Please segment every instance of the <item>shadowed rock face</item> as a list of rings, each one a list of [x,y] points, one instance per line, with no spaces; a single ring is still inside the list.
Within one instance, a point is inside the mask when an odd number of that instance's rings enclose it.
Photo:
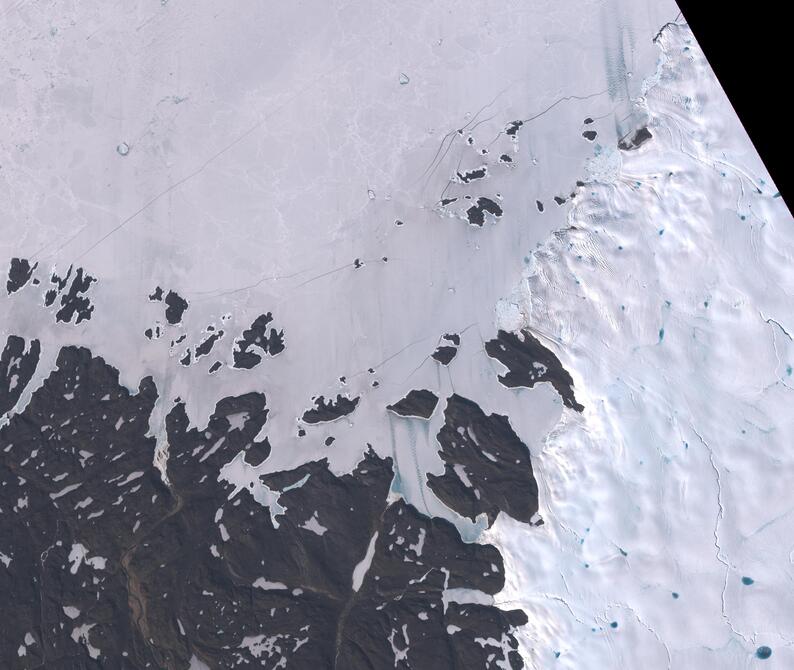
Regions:
[[[61,307],[56,314],[56,320],[68,323],[74,318],[76,324],[89,319],[94,308],[89,299],[84,295],[89,289],[96,279],[84,272],[82,268],[78,268],[75,274],[75,278],[66,293],[61,296]]]
[[[350,414],[354,411],[360,399],[359,397],[351,398],[338,394],[335,400],[331,398],[327,400],[321,395],[314,400],[315,407],[310,409],[306,410],[302,416],[302,421],[308,424],[313,424],[329,422]]]
[[[135,395],[118,385],[118,373],[82,348],[68,347],[61,350],[56,368],[34,394],[23,413],[14,416],[0,431],[2,458],[0,469],[0,508],[3,512],[2,552],[10,561],[0,572],[0,589],[6,601],[16,602],[14,616],[6,619],[0,652],[4,667],[90,668],[107,667],[92,657],[94,647],[104,647],[102,653],[119,661],[115,667],[140,667],[122,659],[121,651],[144,645],[135,623],[139,609],[137,587],[126,573],[125,556],[144,530],[160,520],[174,502],[151,465],[155,439],[147,437],[148,417],[158,395],[150,378],[143,379]],[[21,658],[17,651],[29,632],[35,640]],[[80,626],[90,626],[91,647],[81,641]]]
[[[275,356],[284,350],[284,331],[276,329],[269,325],[273,320],[272,314],[268,312],[256,318],[249,328],[242,332],[242,336],[236,341],[233,356],[235,368],[250,369],[261,363],[263,355]],[[255,349],[259,349],[260,353]]]
[[[33,272],[39,264],[37,263],[31,265],[27,259],[21,258],[12,258],[10,264],[6,286],[7,293],[10,295],[18,291],[26,285],[31,278]]]
[[[522,611],[504,611],[492,606],[443,602],[445,589],[468,588],[496,595],[504,586],[503,562],[495,546],[463,543],[455,527],[443,520],[428,518],[403,501],[387,502],[393,475],[391,460],[367,451],[353,473],[335,476],[324,459],[307,463],[293,470],[262,475],[258,481],[279,494],[276,518],[246,491],[218,478],[219,469],[241,452],[251,464],[268,457],[270,445],[254,440],[268,419],[264,395],[256,393],[222,399],[203,429],[190,426],[183,403],[177,402],[166,417],[168,486],[152,464],[156,440],[148,435],[150,415],[158,394],[150,378],[142,380],[135,394],[118,385],[118,372],[84,348],[61,349],[57,367],[34,394],[27,408],[0,430],[0,504],[5,532],[0,542],[0,590],[15,606],[13,617],[6,617],[0,650],[4,668],[187,669],[193,657],[212,668],[295,668],[521,668],[513,629],[527,621]]]
[[[519,521],[530,522],[538,509],[538,489],[533,473],[529,451],[510,426],[507,417],[496,414],[486,415],[475,402],[455,394],[448,399],[444,414],[445,424],[438,433],[439,453],[445,464],[444,475],[427,474],[429,487],[447,506],[473,521],[481,514],[485,514],[490,526],[501,511]]]
[[[173,290],[170,290],[164,300],[166,305],[165,316],[169,324],[174,325],[181,323],[184,313],[188,308],[188,302]],[[153,295],[157,298],[157,292],[158,288]]]
[[[440,345],[434,352],[431,357],[443,365],[448,365],[454,358],[457,353],[457,347],[446,345]]]
[[[471,206],[467,209],[466,214],[469,224],[481,227],[484,223],[486,214],[490,214],[497,219],[503,215],[503,211],[500,205],[490,198],[486,197],[478,197],[475,204]]]
[[[57,322],[71,323],[74,318],[75,325],[90,319],[94,308],[87,294],[93,283],[97,281],[95,277],[91,276],[80,267],[72,275],[74,267],[70,266],[63,277],[53,272],[50,278],[50,283],[53,287],[46,291],[44,297],[44,306],[49,307],[57,303],[60,306],[55,315]]]
[[[343,635],[335,668],[441,668],[447,670],[507,667],[521,669],[523,664],[516,651],[517,643],[511,629],[526,623],[526,615],[521,611],[503,611],[491,606],[450,603],[445,609],[442,595],[446,588],[474,588],[493,595],[504,587],[503,563],[499,553],[494,546],[462,543],[456,529],[447,521],[423,517],[412,507],[401,501],[388,506],[384,512],[375,542],[372,562],[360,588],[343,612]],[[495,647],[477,642],[475,638],[499,641]],[[402,662],[397,661],[402,651],[406,654]]]
[[[387,406],[387,409],[400,416],[428,419],[432,416],[438,402],[438,396],[429,390],[421,389],[423,390],[412,390],[403,398],[397,402]]]
[[[526,330],[516,333],[499,330],[496,338],[485,343],[485,352],[508,368],[508,372],[498,377],[499,381],[508,388],[523,387],[533,388],[539,382],[549,382],[562,398],[564,405],[579,412],[583,411],[584,407],[576,401],[573,389],[573,381],[569,373],[565,370],[557,357]]]
[[[15,406],[34,373],[40,357],[40,344],[38,340],[31,340],[27,346],[23,338],[10,334],[0,357],[0,416]]]
[[[457,334],[444,334],[439,345],[431,356],[436,361],[444,365],[448,365],[456,356],[460,342],[460,336]]]
[[[524,125],[524,121],[520,120],[516,120],[508,124],[505,129],[505,134],[511,137],[515,138],[520,128]]]
[[[653,137],[647,127],[642,127],[635,131],[631,138],[627,135],[620,140],[618,144],[618,149],[625,151],[630,151],[638,148]]]
[[[487,175],[487,167],[482,167],[461,173],[459,170],[456,174],[456,178],[460,183],[467,184],[471,182],[485,178]]]
[[[224,336],[224,330],[220,330],[209,335],[196,346],[195,351],[195,355],[196,359],[209,354],[212,350],[216,342]]]

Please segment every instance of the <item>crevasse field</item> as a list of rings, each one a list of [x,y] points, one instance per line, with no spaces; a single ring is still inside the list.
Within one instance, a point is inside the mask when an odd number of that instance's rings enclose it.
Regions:
[[[605,147],[585,164],[590,180],[583,198],[568,212],[568,225],[538,248],[509,302],[513,311],[551,343],[574,378],[586,410],[581,417],[567,411],[534,455],[541,486],[541,511],[548,522],[540,533],[502,516],[486,536],[506,551],[508,588],[496,601],[521,604],[531,615],[521,634],[527,655],[537,667],[550,667],[558,651],[558,667],[743,668],[761,664],[755,649],[765,644],[774,651],[763,667],[788,667],[793,664],[790,583],[794,561],[794,508],[790,484],[794,459],[790,446],[792,374],[791,288],[792,220],[687,27],[677,25],[662,32],[658,68],[646,77],[639,106],[647,113],[655,140],[630,156]]]
[[[16,2],[0,8],[0,266],[8,275],[0,306],[0,592],[9,609],[0,633],[0,667],[25,669],[415,668],[725,669],[794,667],[794,450],[790,447],[794,320],[791,301],[794,222],[674,2],[401,3],[143,2],[114,5],[87,0],[78,4]]]

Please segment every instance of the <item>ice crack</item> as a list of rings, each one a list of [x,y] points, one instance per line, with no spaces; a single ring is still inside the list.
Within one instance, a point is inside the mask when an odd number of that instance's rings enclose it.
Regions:
[[[672,665],[671,653],[666,643],[652,626],[645,622],[631,606],[625,603],[616,603],[615,605],[620,608],[628,610],[632,613],[639,624],[655,637],[655,638],[664,649],[667,656],[667,668],[670,670]]]
[[[715,475],[715,479],[717,487],[717,494],[718,512],[713,531],[714,543],[717,559],[725,568],[725,572],[723,585],[721,593],[721,615],[732,632],[743,639],[744,641],[749,642],[748,638],[734,627],[730,618],[727,612],[726,603],[726,595],[730,566],[727,560],[719,538],[719,530],[721,522],[725,514],[725,510],[722,498],[721,474],[716,462],[713,450],[700,433],[693,426],[692,429],[708,453],[710,463]]]

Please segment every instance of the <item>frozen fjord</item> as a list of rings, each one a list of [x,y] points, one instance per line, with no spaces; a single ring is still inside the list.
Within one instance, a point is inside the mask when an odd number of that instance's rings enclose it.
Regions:
[[[150,431],[164,448],[165,418],[178,396],[192,425],[205,426],[216,402],[230,396],[265,390],[269,412],[262,435],[251,434],[261,412],[254,397],[215,414],[228,423],[207,431],[214,439],[207,446],[178,451],[190,480],[190,454],[215,473],[236,453],[266,435],[273,446],[257,475],[297,469],[287,481],[265,483],[300,499],[307,461],[327,456],[335,476],[353,471],[369,441],[381,457],[393,457],[401,491],[421,512],[452,519],[471,540],[481,526],[466,522],[439,501],[425,486],[425,473],[441,474],[443,466],[435,445],[444,412],[437,410],[426,425],[392,418],[383,409],[413,389],[432,389],[445,399],[454,392],[476,399],[486,414],[505,414],[537,460],[534,474],[543,482],[584,466],[576,454],[546,463],[544,437],[559,415],[559,399],[546,388],[510,392],[493,382],[504,371],[480,351],[498,330],[528,326],[559,339],[554,350],[574,377],[588,427],[600,426],[600,400],[608,387],[593,380],[567,329],[601,341],[605,311],[586,322],[581,302],[566,302],[565,281],[552,282],[548,298],[536,287],[529,301],[510,292],[528,258],[539,278],[556,266],[531,251],[552,230],[564,228],[571,195],[579,187],[572,216],[598,202],[599,187],[574,185],[589,177],[656,175],[661,135],[634,155],[639,166],[610,150],[641,116],[628,100],[641,94],[659,52],[649,39],[677,10],[616,4],[603,8],[572,3],[527,13],[520,5],[474,9],[478,15],[450,13],[443,4],[409,8],[422,27],[418,32],[389,28],[398,24],[391,8],[325,8],[310,42],[302,6],[226,8],[224,16],[212,16],[209,6],[152,8],[140,16],[102,16],[87,3],[24,63],[37,77],[20,78],[13,86],[20,108],[40,111],[12,118],[5,191],[14,236],[3,236],[7,256],[38,262],[40,282],[49,290],[54,266],[60,279],[70,265],[98,280],[83,293],[69,276],[67,303],[85,309],[79,295],[89,295],[94,311],[73,328],[40,307],[43,290],[29,285],[1,303],[8,332],[43,342],[37,375],[22,394],[18,412],[53,368],[61,344],[83,344],[120,370],[125,387],[150,374],[158,391]],[[566,600],[591,637],[566,628],[571,620],[557,612],[527,610],[538,571],[544,579],[579,560],[582,549],[545,536],[564,505],[592,506],[595,497],[616,495],[606,474],[592,492],[574,483],[557,499],[541,485],[546,525],[503,532],[501,514],[492,537],[507,549],[529,535],[537,552],[549,552],[526,572],[513,560],[507,579],[530,616],[524,652],[530,663],[559,651],[574,667],[612,655],[629,664],[642,652],[666,668],[665,649],[677,649],[625,592],[626,606],[634,611],[639,629],[623,622],[597,640],[588,623],[620,595]],[[246,635],[239,653],[246,662],[286,659],[313,636]],[[759,624],[735,625],[730,608],[702,606],[739,638],[726,644],[730,664],[751,659]],[[260,331],[270,344],[284,331],[285,347],[273,357],[260,350],[261,363],[234,368],[238,341]],[[297,420],[322,397],[358,399],[354,412],[301,428]],[[447,332],[462,340],[455,358],[446,368],[429,358]],[[411,663],[411,641],[399,625],[388,639],[395,663]],[[188,304],[174,324],[159,300],[147,297],[159,286]],[[71,640],[92,657],[100,630],[81,622]],[[728,135],[741,157],[763,172],[741,130],[735,123]],[[13,44],[46,30],[31,16],[9,34]],[[626,203],[601,193],[608,211],[635,215],[642,199]],[[616,270],[601,289],[611,295],[626,289]],[[716,88],[714,118],[734,123]],[[117,74],[127,63],[151,60],[128,79]],[[60,65],[65,53],[76,54],[82,73]],[[192,44],[209,43],[208,56],[185,56]],[[631,514],[615,506],[610,522],[619,526]],[[722,580],[729,554],[712,553]],[[704,518],[723,523],[718,497],[715,515],[704,503]],[[653,327],[664,346],[670,345],[671,328]],[[709,627],[690,646],[712,646]],[[775,653],[767,663],[780,663],[784,644],[771,640]],[[659,636],[658,649],[631,634]],[[649,118],[664,128],[648,94]],[[631,434],[624,423],[613,429],[625,442]],[[698,87],[710,74],[702,65],[697,74]],[[709,496],[697,470],[698,495]],[[314,465],[310,482],[327,476]],[[251,504],[246,495],[235,497],[238,508]],[[723,192],[704,190],[711,204]],[[556,430],[548,443],[571,436]],[[542,621],[557,637],[535,629]],[[714,472],[720,472],[719,452],[714,452]]]

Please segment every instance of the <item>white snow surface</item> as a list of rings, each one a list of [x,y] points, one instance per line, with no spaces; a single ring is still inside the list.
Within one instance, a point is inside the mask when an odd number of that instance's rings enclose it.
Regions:
[[[688,28],[674,26],[663,31],[658,72],[648,79],[646,96],[636,102],[647,110],[653,139],[634,153],[625,153],[615,178],[587,187],[587,195],[570,210],[568,225],[536,251],[514,298],[522,303],[530,327],[552,346],[574,378],[583,416],[567,411],[534,458],[544,526],[530,529],[502,515],[484,537],[504,550],[508,585],[495,602],[524,608],[531,622],[521,631],[522,649],[531,667],[590,668],[794,668],[794,567],[794,468],[792,395],[794,223]],[[773,649],[770,659],[760,660],[754,654],[761,644]]]
[[[374,556],[376,544],[379,532],[375,532],[371,538],[366,551],[365,555],[362,559],[355,567],[352,574],[352,588],[355,593],[359,590],[370,568]]]
[[[471,538],[482,527],[459,519],[426,490],[424,472],[444,472],[434,444],[443,412],[421,427],[392,416],[383,408],[420,386],[474,397],[486,411],[508,414],[522,439],[536,445],[556,420],[560,402],[548,388],[516,393],[494,384],[494,368],[482,352],[482,341],[495,335],[495,306],[514,286],[530,250],[565,221],[565,208],[554,205],[552,195],[569,193],[593,147],[580,136],[584,117],[609,118],[601,137],[610,146],[634,123],[630,102],[659,55],[650,38],[678,12],[673,2],[516,0],[462,6],[453,0],[314,4],[245,0],[220,6],[207,0],[110,6],[97,0],[41,10],[24,3],[3,19],[0,36],[14,66],[0,96],[0,260],[18,256],[37,262],[43,283],[0,300],[0,329],[42,341],[42,359],[16,410],[21,412],[64,344],[82,344],[120,370],[122,384],[134,391],[143,375],[153,375],[160,395],[150,422],[161,470],[168,456],[162,423],[177,396],[185,401],[193,426],[204,426],[218,398],[264,390],[270,410],[266,432],[273,449],[266,471],[292,468],[322,452],[336,474],[352,470],[369,441],[380,454],[394,456],[400,470],[400,492],[423,511],[455,520]],[[91,319],[76,326],[56,323],[41,299],[51,268],[64,272],[73,263],[99,279],[87,293],[96,307]],[[258,315],[271,311],[287,348],[249,372],[230,368],[231,344]],[[444,191],[499,199],[505,216],[478,229],[436,207]],[[311,427],[299,442],[296,420],[318,394],[334,398],[338,392],[362,397],[354,414],[332,424]],[[163,304],[146,298],[157,285],[185,296],[190,305],[178,326],[165,325]],[[186,368],[178,363],[185,347],[199,343],[212,323],[226,331],[209,356]],[[461,333],[461,347],[454,365],[441,369],[429,356],[444,331]],[[450,181],[457,172],[486,164],[489,177],[468,187]],[[501,131],[514,119],[529,119],[516,143]],[[165,336],[149,340],[142,333],[159,321]],[[206,370],[216,358],[227,364],[210,377]],[[509,167],[497,161],[502,152],[515,158]],[[168,343],[184,334],[188,338],[173,350]],[[336,438],[331,450],[322,445],[330,433]],[[543,215],[535,207],[536,198],[547,203]]]
[[[423,512],[452,519],[467,539],[495,542],[505,555],[507,586],[494,602],[526,610],[531,622],[520,631],[521,650],[530,668],[750,668],[762,643],[774,651],[763,668],[794,668],[794,519],[791,390],[794,356],[792,219],[688,29],[672,25],[651,39],[679,11],[671,0],[483,2],[465,6],[451,1],[394,3],[134,2],[119,5],[83,0],[79,3],[19,3],[0,26],[7,77],[0,85],[0,263],[18,255],[38,262],[41,279],[74,263],[99,279],[89,292],[96,312],[80,326],[58,324],[42,304],[43,285],[0,299],[0,333],[42,339],[42,361],[15,409],[21,412],[64,344],[82,344],[120,369],[122,384],[134,390],[142,376],[153,375],[160,395],[150,424],[166,461],[163,422],[176,397],[184,399],[193,425],[204,426],[218,398],[264,390],[273,455],[255,469],[238,456],[223,471],[240,489],[258,476],[326,455],[334,472],[350,472],[367,444],[396,460],[396,491]],[[501,515],[491,531],[462,519],[441,504],[423,484],[426,472],[442,473],[435,437],[443,421],[443,403],[428,422],[406,421],[384,410],[414,387],[474,397],[486,413],[505,414],[532,454],[544,525],[530,528]],[[509,391],[495,382],[497,367],[481,351],[497,327],[531,327],[571,373],[584,415],[562,410],[549,386]],[[489,163],[489,178],[466,192],[499,197],[506,215],[477,229],[435,207],[456,169],[478,167],[485,147],[514,156],[511,168]],[[285,333],[286,350],[249,372],[230,369],[231,341],[267,310]],[[317,394],[362,396],[352,415],[296,438],[297,418]],[[150,342],[142,331],[163,319],[162,304],[146,300],[156,285],[177,291],[191,302],[181,323]],[[183,333],[194,346],[223,315],[226,334],[209,356],[185,369],[167,343]],[[461,350],[447,369],[428,359],[443,331],[461,333]],[[617,137],[646,120],[654,138],[634,153],[615,150]],[[270,658],[278,642],[258,635],[241,643],[254,658]],[[105,567],[77,543],[70,554],[71,569]],[[584,117],[607,120],[594,144],[582,140]],[[593,180],[562,208],[553,203],[578,179]],[[499,134],[508,121],[529,118],[516,143]],[[278,493],[259,487],[257,499],[279,517]],[[95,656],[87,623],[71,632]],[[205,371],[216,357],[228,364],[210,378]],[[475,140],[471,147],[454,131],[465,127]],[[357,574],[359,586],[370,563],[364,560]]]

